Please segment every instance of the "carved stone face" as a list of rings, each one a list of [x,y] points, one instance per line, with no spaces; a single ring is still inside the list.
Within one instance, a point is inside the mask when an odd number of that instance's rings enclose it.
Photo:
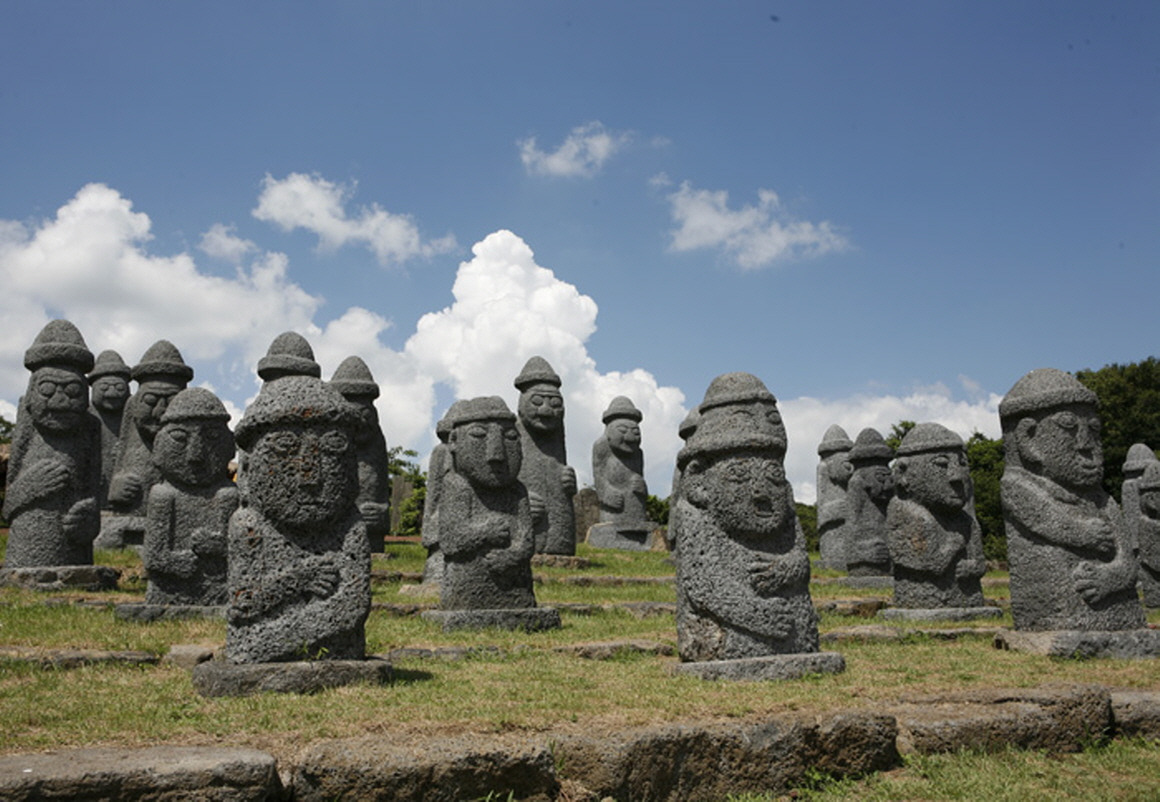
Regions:
[[[900,460],[897,484],[901,493],[926,508],[941,512],[955,512],[962,509],[968,501],[970,480],[965,451],[949,449],[945,451],[929,452],[911,455]]]
[[[849,480],[853,473],[854,468],[846,452],[838,452],[829,457],[826,462],[826,471],[831,482],[836,485],[843,488],[847,487]]]
[[[564,412],[563,398],[558,389],[552,384],[541,384],[530,387],[521,393],[518,405],[518,416],[529,430],[539,433],[547,433],[560,430],[563,426]]]
[[[34,424],[38,428],[46,431],[59,433],[75,430],[80,426],[88,405],[87,382],[82,374],[61,368],[43,366],[32,373],[26,397],[26,402]]]
[[[151,380],[140,384],[137,391],[126,406],[125,415],[130,418],[146,442],[152,442],[162,426],[161,418],[168,406],[169,401],[184,387],[180,384],[163,380]]]
[[[605,436],[612,450],[618,454],[631,455],[639,450],[641,442],[641,433],[639,424],[628,418],[613,419],[606,425]]]
[[[1071,404],[1040,416],[1036,419],[1024,418],[1017,428],[1018,445],[1029,468],[1066,487],[1078,490],[1093,488],[1101,483],[1103,472],[1103,455],[1100,435],[1101,425],[1096,409],[1086,404]]]
[[[129,397],[129,382],[121,376],[115,375],[105,375],[98,378],[91,384],[91,401],[93,406],[102,411],[115,413],[123,409]]]
[[[713,514],[719,527],[730,535],[747,536],[769,536],[778,531],[791,513],[789,502],[789,488],[783,465],[774,457],[752,454],[726,455],[715,460],[704,469],[698,480],[709,511]]]
[[[235,450],[233,438],[224,420],[189,420],[168,423],[161,429],[154,441],[153,460],[167,480],[179,484],[198,487],[210,486],[226,475],[227,465]]]
[[[285,424],[264,432],[257,440],[246,458],[246,487],[249,503],[280,528],[302,530],[336,524],[352,508],[357,491],[357,460],[349,434],[340,427],[328,425]]]
[[[379,422],[377,411],[374,405],[374,397],[367,395],[343,395],[347,402],[351,404],[353,408],[357,410],[360,420],[360,430],[357,436],[361,444],[370,437]]]
[[[880,463],[857,468],[860,475],[868,496],[875,502],[887,502],[894,491],[894,482],[890,467],[885,463]]]
[[[449,445],[453,455],[455,471],[473,485],[491,488],[500,488],[511,484],[517,479],[522,461],[522,453],[519,433],[514,422],[489,420],[467,422],[453,428]]]

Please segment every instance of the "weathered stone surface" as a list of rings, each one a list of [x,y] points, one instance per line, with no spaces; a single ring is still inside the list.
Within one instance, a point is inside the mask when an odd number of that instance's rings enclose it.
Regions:
[[[845,587],[855,589],[871,589],[875,588],[886,589],[893,588],[893,576],[889,575],[855,575],[841,578],[838,583]]]
[[[551,567],[577,569],[585,569],[591,567],[591,560],[573,555],[535,554],[531,560],[532,567]]]
[[[577,491],[575,472],[567,463],[564,427],[564,402],[560,392],[561,380],[546,360],[535,355],[527,362],[514,383],[520,394],[518,409],[518,427],[521,439],[523,458],[518,476],[529,492],[543,504],[544,513],[536,519],[534,537],[536,553],[575,554],[576,526],[572,499]]]
[[[29,568],[6,568],[0,571],[0,583],[40,591],[74,590],[95,591],[112,590],[116,588],[121,574],[121,570],[108,566],[78,565]]]
[[[834,423],[825,433],[817,449],[820,459],[816,474],[817,497],[816,504],[820,554],[822,563],[827,568],[844,571],[847,567],[846,555],[851,523],[851,513],[847,496],[849,480],[854,470],[848,456],[853,443],[842,428]]]
[[[647,536],[656,527],[648,520],[647,509],[648,490],[645,480],[640,424],[643,416],[628,397],[617,396],[601,416],[606,429],[592,447],[592,471],[600,508],[600,522],[588,532],[588,542],[596,547],[641,550],[648,548]]]
[[[1121,508],[1128,540],[1133,550],[1138,549],[1139,537],[1139,519],[1141,512],[1139,493],[1139,483],[1149,465],[1158,463],[1155,453],[1149,446],[1143,443],[1135,443],[1129,449],[1122,467],[1123,479],[1121,490]]]
[[[0,659],[32,663],[46,668],[61,669],[68,669],[97,664],[108,664],[151,665],[159,662],[159,658],[152,653],[134,650],[59,649],[48,649],[36,647],[0,646]]]
[[[997,751],[1010,747],[1072,753],[1110,736],[1112,723],[1111,699],[1107,689],[1096,686],[1072,686],[1058,688],[990,689],[912,699],[889,710],[898,719],[898,746],[901,753],[933,754],[963,750]]]
[[[863,598],[859,599],[828,599],[815,601],[816,610],[834,613],[840,615],[870,618],[888,606],[888,600],[880,598]]]
[[[296,800],[370,799],[425,800],[432,802],[458,802],[474,799],[554,800],[559,789],[551,750],[545,742],[489,733],[485,736],[398,741],[394,739],[366,738],[328,741],[308,747],[294,769],[293,784]]]
[[[90,412],[99,423],[101,466],[101,480],[97,499],[99,508],[103,510],[108,508],[108,490],[115,465],[116,449],[120,437],[124,407],[129,397],[129,383],[132,372],[115,350],[104,350],[98,355],[93,368],[88,374],[90,389]]]
[[[463,629],[472,630],[494,628],[511,630],[538,631],[558,628],[562,625],[558,610],[550,607],[459,610],[428,610],[421,613],[422,618],[438,623],[445,632]]]
[[[822,634],[821,642],[831,644],[851,641],[860,642],[893,642],[915,637],[929,638],[939,640],[953,640],[969,637],[983,637],[992,639],[1006,629],[995,626],[947,628],[913,628],[903,629],[896,627],[871,624],[836,628]]]
[[[93,541],[100,528],[98,504],[101,470],[99,423],[89,412],[88,386],[85,374],[95,362],[78,329],[67,320],[50,320],[24,355],[24,365],[30,371],[29,386],[19,401],[10,450],[3,515],[10,525],[5,562],[7,568],[92,565]]]
[[[892,576],[886,525],[887,507],[894,493],[894,484],[889,464],[894,455],[890,447],[876,430],[868,428],[860,432],[848,454],[853,471],[848,484],[848,501],[850,517],[846,556],[846,568],[851,577],[870,576]]]
[[[366,528],[372,553],[383,552],[384,538],[390,531],[390,511],[391,483],[387,445],[374,401],[380,394],[380,389],[364,360],[357,356],[349,356],[338,366],[329,385],[339,391],[347,401],[356,407],[361,419],[361,426],[355,438],[358,461],[358,493],[356,502]]]
[[[581,658],[599,660],[607,660],[627,654],[641,654],[659,656],[668,656],[676,654],[676,649],[672,644],[656,641],[636,639],[573,644],[565,646],[556,647],[555,651],[574,655]]]
[[[1137,508],[1135,535],[1138,549],[1139,571],[1139,582],[1145,607],[1160,608],[1160,462],[1154,462],[1147,466],[1137,484]]]
[[[195,644],[174,644],[162,659],[163,663],[175,665],[186,670],[191,670],[197,665],[214,659],[215,654],[213,649],[209,647]]]
[[[193,687],[204,697],[234,696],[245,696],[263,692],[294,693],[314,693],[328,689],[357,683],[386,684],[392,680],[392,667],[388,661],[374,658],[360,659],[324,659],[295,662],[278,662],[239,664],[216,660],[200,663],[192,669]]]
[[[777,681],[798,679],[807,675],[840,673],[845,670],[845,661],[841,654],[834,652],[814,652],[808,653],[781,654],[747,658],[698,662],[682,662],[671,667],[674,674],[695,676],[708,680],[759,681]]]
[[[52,799],[81,799],[94,801],[175,802],[252,800],[256,802],[281,798],[282,789],[273,756],[258,750],[228,747],[162,746],[145,749],[109,748],[62,750],[33,754],[0,755],[0,797],[13,802]]]
[[[145,622],[149,622],[161,620],[177,620],[199,618],[227,618],[228,607],[224,604],[211,606],[199,605],[180,605],[137,603],[122,603],[114,606],[114,614],[118,619]]]
[[[1111,694],[1111,702],[1116,736],[1137,737],[1156,740],[1160,738],[1160,691],[1144,691],[1125,689],[1112,689]]]
[[[421,542],[428,552],[423,573],[423,582],[437,588],[441,585],[444,569],[444,558],[439,546],[439,508],[442,501],[442,492],[445,479],[452,470],[452,456],[448,445],[453,421],[465,401],[460,400],[454,403],[436,424],[436,434],[439,442],[432,451],[428,461],[427,486],[424,506]]]
[[[1049,631],[1007,631],[999,633],[994,641],[997,648],[1063,658],[1087,658],[1106,657],[1124,659],[1134,659],[1160,657],[1160,630],[1142,628],[1140,629],[1107,631],[1089,630]]]
[[[1096,395],[1068,373],[1052,369],[1037,369],[1023,376],[1011,389],[999,406],[1005,446],[1005,470],[1001,482],[1002,505],[1007,535],[1012,615],[1017,630],[1130,630],[1144,627],[1144,617],[1136,589],[1137,566],[1118,506],[1102,488],[1103,457]]]
[[[599,502],[595,489],[591,487],[586,487],[579,490],[573,499],[575,523],[578,538],[583,538],[587,543],[587,536],[592,526],[598,524],[600,515]]]
[[[917,621],[932,621],[936,620],[959,621],[1002,617],[1003,612],[999,607],[982,606],[965,608],[932,608],[928,609],[914,608],[893,608],[883,609],[879,614],[883,619],[890,620]]]

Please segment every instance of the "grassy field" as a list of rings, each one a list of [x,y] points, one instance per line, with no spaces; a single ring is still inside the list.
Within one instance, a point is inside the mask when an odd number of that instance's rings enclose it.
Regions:
[[[411,593],[400,579],[374,583],[375,609],[367,624],[368,651],[381,654],[400,647],[475,647],[464,658],[396,660],[397,680],[389,687],[348,687],[308,697],[271,695],[236,699],[204,699],[193,690],[188,672],[173,666],[99,665],[70,670],[47,670],[14,660],[0,660],[0,753],[82,745],[211,744],[249,745],[288,760],[310,740],[378,733],[393,735],[545,730],[559,728],[609,729],[686,719],[710,719],[794,711],[878,707],[904,697],[966,688],[1096,682],[1104,685],[1160,690],[1160,668],[1154,661],[1060,660],[995,650],[986,635],[944,640],[915,634],[898,643],[845,641],[830,647],[844,653],[846,673],[785,683],[713,683],[667,673],[675,659],[625,651],[608,661],[586,660],[560,649],[580,643],[632,639],[677,644],[672,615],[642,615],[622,602],[674,602],[672,582],[643,581],[604,585],[603,577],[671,577],[674,569],[666,554],[599,551],[582,546],[579,554],[591,562],[585,569],[536,568],[540,604],[589,605],[579,609],[562,607],[563,629],[535,634],[494,631],[447,634],[417,616],[395,615],[389,606],[436,602]],[[142,650],[163,656],[173,644],[222,645],[226,626],[219,620],[166,621],[147,624],[119,621],[108,605],[82,603],[142,600],[144,587],[139,559],[127,553],[99,553],[96,561],[123,569],[122,586],[115,592],[38,594],[9,588],[0,590],[0,646]],[[809,793],[823,799],[976,798],[984,792],[953,796],[936,785],[955,786],[956,766],[975,765],[1022,777],[1027,799],[1053,792],[1055,777],[1072,772],[1101,792],[1141,777],[1142,754],[1152,754],[1150,788],[1160,797],[1154,748],[1127,743],[1064,759],[1022,754],[911,760],[903,769],[855,783],[821,783]],[[378,574],[421,572],[424,550],[415,543],[393,543],[373,563]],[[819,572],[812,589],[816,600],[890,595],[888,591],[843,589],[828,572]],[[1007,597],[1006,576],[995,572],[986,578],[985,594],[994,600]],[[822,632],[870,621],[827,613],[821,619]],[[1146,798],[1131,796],[1084,796],[1088,798]],[[987,790],[988,798],[1014,798]]]

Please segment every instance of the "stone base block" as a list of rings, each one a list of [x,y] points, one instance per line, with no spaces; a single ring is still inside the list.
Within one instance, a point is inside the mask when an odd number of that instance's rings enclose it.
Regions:
[[[1071,658],[1103,658],[1134,659],[1160,657],[1160,630],[1144,628],[1132,630],[1101,631],[1060,630],[1056,631],[1006,631],[996,634],[994,644],[998,648],[1049,656]]]
[[[598,523],[589,528],[586,539],[588,545],[598,548],[603,548],[638,551],[648,551],[653,549],[653,530],[625,531],[616,530],[614,523]]]
[[[562,626],[559,611],[550,607],[489,610],[438,610],[424,611],[421,615],[424,619],[442,624],[443,631],[495,628],[513,630],[538,631],[558,628]]]
[[[963,621],[975,619],[989,619],[1002,617],[1002,609],[995,607],[984,606],[982,607],[958,608],[890,608],[884,609],[878,612],[878,617],[888,620],[915,621],[933,621],[937,620],[958,621]]]
[[[840,673],[845,670],[844,656],[835,652],[817,652],[780,655],[729,660],[679,663],[671,669],[674,674],[695,676],[709,680],[757,681],[765,680],[774,681],[796,679],[812,674],[829,674]]]
[[[872,588],[893,589],[893,576],[849,576],[841,579],[839,583],[847,587],[863,589]]]
[[[93,544],[95,549],[108,550],[119,550],[129,548],[140,550],[143,545],[146,521],[144,516],[120,515],[102,513],[101,520],[101,529]]]
[[[326,689],[359,683],[386,684],[392,680],[392,668],[389,662],[380,658],[370,658],[363,660],[323,660],[300,662],[239,664],[222,661],[203,662],[192,669],[193,684],[198,693],[205,697],[245,696],[268,691],[283,693],[314,693]]]
[[[0,570],[0,584],[40,591],[59,591],[63,590],[96,591],[112,590],[116,588],[121,574],[120,570],[108,566],[78,565],[76,566],[46,566],[22,568],[11,568]]]
[[[130,621],[149,622],[160,620],[165,620],[199,618],[225,618],[227,607],[223,605],[219,606],[173,605],[162,605],[142,603],[122,603],[114,606],[114,614],[118,619]]]

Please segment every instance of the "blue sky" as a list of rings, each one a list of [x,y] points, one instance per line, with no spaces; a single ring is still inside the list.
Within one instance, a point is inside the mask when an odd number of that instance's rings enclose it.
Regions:
[[[827,425],[885,428],[904,417],[997,436],[996,402],[1025,371],[1047,366],[1073,370],[1152,356],[1160,251],[1160,5],[1153,2],[459,2],[425,3],[15,2],[0,8],[0,275],[7,297],[0,311],[0,412],[9,416],[27,381],[21,354],[48,318],[76,321],[93,351],[115,347],[132,364],[155,339],[169,338],[236,413],[257,390],[254,366],[276,333],[295,328],[311,339],[326,377],[351,352],[365,357],[385,390],[380,407],[388,442],[428,451],[435,421],[454,397],[497,393],[514,402],[513,378],[529,355],[544,354],[565,380],[571,461],[585,481],[600,413],[614,394],[628,393],[642,409],[650,489],[666,494],[679,422],[716,374],[741,369],[759,375],[780,400],[792,444],[787,466],[799,498],[812,501],[816,445]]]

